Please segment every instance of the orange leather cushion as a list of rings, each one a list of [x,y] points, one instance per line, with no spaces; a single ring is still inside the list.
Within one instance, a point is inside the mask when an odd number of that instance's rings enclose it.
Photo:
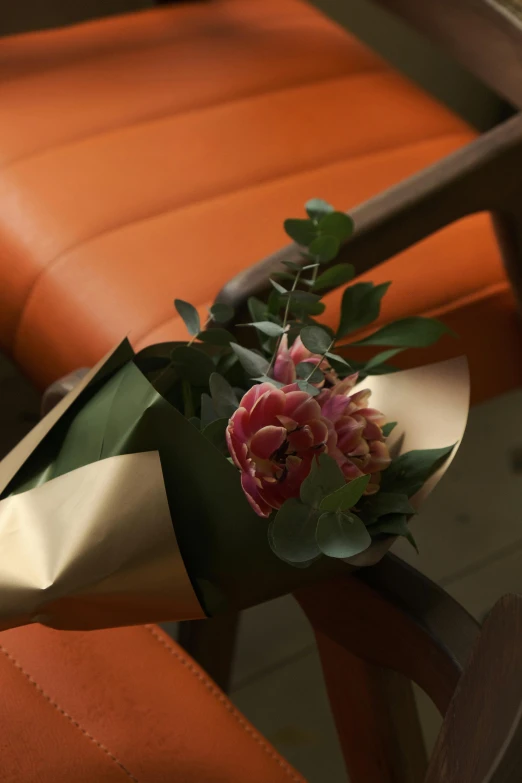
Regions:
[[[0,340],[40,386],[81,365],[90,365],[127,333],[136,346],[185,336],[184,328],[172,311],[173,297],[185,298],[204,309],[227,279],[285,243],[282,219],[301,212],[304,199],[318,194],[346,210],[467,143],[474,136],[468,127],[309,6],[297,0],[215,0],[205,3],[187,3],[56,31],[17,36],[0,42]],[[508,360],[492,374],[486,353],[492,314],[497,318],[496,335],[517,352],[522,347],[513,304],[488,219],[479,215],[452,227],[372,272],[371,280],[394,279],[383,318],[418,312],[440,312],[464,334],[460,344],[443,346],[444,354],[468,351],[478,394],[494,394],[522,381],[522,371]]]
[[[234,707],[208,677],[168,636],[155,626],[92,632],[58,632],[37,625],[0,633],[0,778],[3,783],[200,783],[306,783]]]

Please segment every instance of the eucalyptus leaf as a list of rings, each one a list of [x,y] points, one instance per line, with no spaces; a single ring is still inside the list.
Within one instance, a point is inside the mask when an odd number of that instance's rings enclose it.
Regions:
[[[212,318],[216,323],[225,323],[229,321],[233,318],[234,314],[234,309],[230,304],[217,302],[210,307],[209,311]]]
[[[336,461],[327,454],[320,454],[312,463],[311,470],[301,485],[300,492],[300,498],[302,502],[318,509],[323,498],[331,494],[345,485],[346,480]]]
[[[352,264],[342,263],[331,267],[317,277],[314,286],[314,290],[321,290],[335,288],[351,281],[355,275],[355,268]]]
[[[455,444],[447,447],[435,449],[415,450],[405,453],[393,460],[390,466],[382,473],[381,484],[381,490],[391,492],[405,494],[411,497],[444,462],[452,452]]]
[[[319,395],[320,389],[315,386],[310,382],[306,380],[301,379],[297,380],[297,385],[300,390],[305,392],[313,397]]]
[[[383,364],[396,355],[401,352],[401,349],[391,349],[379,353],[375,356],[368,360],[364,366],[364,371],[368,374],[370,374],[370,371]]]
[[[290,311],[297,316],[301,318],[308,316],[320,315],[326,310],[326,305],[320,301],[315,301],[305,302],[301,300],[297,301],[293,300],[290,305]]]
[[[341,338],[367,325],[376,319],[380,312],[381,301],[389,286],[389,282],[374,286],[372,282],[356,284],[345,289],[342,300],[340,325],[336,337]]]
[[[202,431],[202,435],[210,441],[222,453],[228,454],[228,449],[225,434],[229,419],[227,418],[218,418],[206,426]]]
[[[388,422],[381,427],[384,437],[388,437],[396,426],[398,422]]]
[[[260,376],[252,379],[260,383],[269,383],[276,387],[277,388],[282,388],[285,384],[282,383],[266,375],[262,375]]]
[[[348,482],[342,487],[331,494],[323,498],[320,505],[320,510],[326,512],[347,511],[353,508],[363,495],[370,479],[370,475],[365,475]]]
[[[288,294],[287,289],[272,278],[270,278],[270,282],[275,290],[280,294],[283,295]]]
[[[330,359],[333,364],[337,363],[338,364],[346,367],[351,369],[351,364],[341,356],[337,354],[327,351],[325,355]]]
[[[414,316],[396,321],[383,327],[376,332],[353,344],[362,345],[381,345],[396,346],[404,348],[409,347],[426,347],[436,343],[443,334],[455,334],[446,325],[436,319]]]
[[[309,383],[316,384],[322,382],[324,379],[324,373],[314,364],[310,362],[304,361],[296,364],[296,374],[299,379],[307,379]]]
[[[315,536],[318,518],[318,512],[296,499],[290,499],[283,504],[270,524],[269,540],[274,553],[286,561],[292,563],[306,562],[317,557],[320,553]]]
[[[214,408],[219,417],[224,417],[228,418],[236,411],[239,406],[239,401],[234,390],[227,380],[223,376],[216,372],[210,376],[209,383],[210,391]]]
[[[371,536],[361,519],[354,514],[338,511],[322,513],[318,520],[316,535],[317,544],[321,552],[330,557],[343,559],[352,557],[366,550],[371,544]]]
[[[218,346],[225,346],[232,342],[237,342],[236,337],[231,333],[225,329],[220,327],[215,327],[213,328],[209,328],[199,333],[197,337],[202,342]]]
[[[201,350],[195,347],[188,346],[179,346],[174,349],[171,354],[171,361],[178,371],[182,378],[186,379],[192,384],[196,386],[206,386],[210,377],[215,368],[211,358]]]
[[[232,343],[231,347],[237,356],[242,366],[249,377],[254,378],[261,375],[265,375],[269,367],[269,363],[263,356],[236,343]]]
[[[321,263],[327,263],[335,259],[339,252],[341,244],[340,240],[337,237],[325,234],[317,237],[309,244],[308,249],[309,255]]]
[[[284,229],[288,236],[299,245],[307,247],[314,239],[317,235],[317,227],[313,220],[309,219],[288,219],[284,221]]]
[[[266,315],[267,311],[267,303],[254,296],[249,297],[247,302],[248,308],[252,321],[260,321],[265,320]]]
[[[309,217],[314,220],[319,220],[326,215],[335,211],[334,207],[324,200],[319,198],[313,198],[306,202],[305,209]]]
[[[295,290],[289,293],[290,298],[293,302],[314,303],[318,302],[321,298],[316,294],[307,291],[299,290]]]
[[[200,318],[197,309],[192,304],[180,299],[175,299],[174,302],[175,307],[178,313],[184,322],[190,335],[193,336],[197,335],[201,329]]]
[[[219,415],[216,410],[213,402],[211,397],[206,393],[201,394],[201,409],[200,411],[201,425],[203,429],[215,420],[219,418]]]
[[[266,314],[269,316],[277,316],[281,308],[282,298],[280,294],[276,290],[272,290],[268,298]]]
[[[330,235],[334,237],[341,243],[345,241],[352,236],[354,229],[354,221],[350,216],[342,212],[335,211],[326,215],[319,221],[318,226],[320,234]]]
[[[306,326],[301,330],[300,335],[303,345],[314,354],[321,355],[328,351],[332,343],[332,339],[329,333],[324,329],[318,326]]]
[[[259,331],[271,337],[275,337],[279,336],[283,334],[285,330],[282,326],[270,321],[262,321],[258,322],[253,322],[243,325],[247,326],[251,326],[255,328]]]
[[[286,260],[283,260],[281,263],[287,268],[293,271],[299,271],[303,268],[302,267],[301,265],[295,262]]]

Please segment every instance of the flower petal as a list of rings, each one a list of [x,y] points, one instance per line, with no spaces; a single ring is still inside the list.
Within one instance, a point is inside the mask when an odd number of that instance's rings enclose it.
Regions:
[[[272,455],[284,442],[287,436],[286,428],[270,425],[263,427],[254,434],[250,441],[250,450],[256,456],[262,459],[269,459]]]

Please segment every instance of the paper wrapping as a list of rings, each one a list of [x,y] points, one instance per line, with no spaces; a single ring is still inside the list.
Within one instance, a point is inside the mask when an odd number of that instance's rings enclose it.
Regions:
[[[54,478],[45,468],[38,473],[37,485],[24,490],[24,482],[10,495],[11,481],[23,474],[24,464],[42,448],[65,417],[75,415],[93,386],[110,389],[104,382],[133,361],[134,354],[126,343],[103,359],[0,464],[0,492],[10,494],[0,501],[0,629],[38,621],[57,628],[88,629],[156,621],[193,619],[250,606],[347,568],[343,563],[326,557],[302,571],[279,560],[268,547],[266,521],[256,516],[244,498],[236,470],[171,406],[157,395],[141,373],[131,366],[135,387],[125,387],[124,402],[129,389],[139,387],[138,399],[151,398],[139,441],[148,450],[105,457]],[[469,381],[465,359],[452,361],[367,379],[362,386],[372,390],[371,404],[385,413],[389,421],[399,421],[388,442],[393,453],[458,444],[463,436],[469,404]],[[370,565],[380,560],[395,540],[391,536],[376,540],[368,550],[347,561],[352,567]],[[450,465],[450,457],[414,500],[420,503]]]

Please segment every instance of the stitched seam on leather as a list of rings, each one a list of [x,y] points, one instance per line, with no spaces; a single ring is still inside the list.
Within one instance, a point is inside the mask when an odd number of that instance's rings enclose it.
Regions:
[[[44,157],[49,153],[106,136],[149,124],[166,121],[180,116],[184,117],[214,109],[243,103],[270,95],[302,89],[308,87],[346,79],[353,80],[359,77],[363,78],[383,72],[388,75],[394,73],[389,69],[376,65],[375,67],[364,69],[352,74],[351,72],[339,73],[282,86],[236,96],[227,99],[189,108],[163,112],[136,119],[131,118],[124,123],[58,142],[42,149],[8,160],[6,164],[0,167],[0,171],[4,172],[17,165],[25,163],[39,157]]]
[[[41,686],[21,665],[9,652],[6,648],[0,645],[0,650],[19,672],[25,676],[25,677],[37,691],[51,706],[65,718],[91,742],[100,750],[115,764],[135,783],[139,783],[138,780],[108,748],[101,743],[79,723],[65,710],[56,703],[49,694],[47,694]]]
[[[139,217],[101,231],[63,250],[44,267],[40,271],[32,281],[17,319],[12,345],[12,353],[16,354],[25,313],[34,292],[41,278],[45,277],[49,272],[67,256],[85,246],[102,238],[137,225],[166,216],[172,213],[204,204],[208,204],[239,193],[247,193],[251,190],[270,185],[280,181],[302,176],[309,173],[315,173],[327,168],[354,160],[362,160],[369,159],[392,152],[399,152],[408,148],[413,148],[436,141],[446,141],[455,137],[459,138],[465,133],[454,131],[425,138],[390,147],[383,147],[361,155],[350,154],[346,156],[333,159],[302,169],[289,172],[234,188],[230,190],[207,195],[195,200],[163,209],[155,213]],[[133,335],[133,340],[139,340],[144,339],[139,335]],[[159,325],[155,325],[150,331],[154,330]]]
[[[223,706],[228,711],[241,727],[262,749],[285,773],[289,778],[297,783],[304,783],[302,777],[297,777],[293,772],[289,765],[285,763],[267,743],[263,741],[262,737],[250,727],[240,714],[225,697],[215,685],[206,677],[186,658],[178,653],[176,649],[170,645],[157,632],[153,626],[147,625],[143,627],[172,655],[196,677],[205,687]]]

